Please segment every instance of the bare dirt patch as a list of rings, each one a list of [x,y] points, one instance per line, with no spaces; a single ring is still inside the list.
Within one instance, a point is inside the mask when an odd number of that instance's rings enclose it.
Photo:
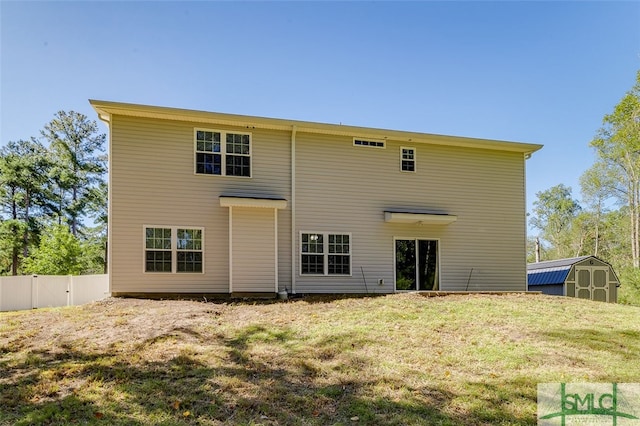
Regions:
[[[170,334],[180,335],[184,338],[195,338],[192,330],[200,325],[209,323],[224,312],[226,306],[190,301],[155,301],[135,299],[121,299],[111,298],[68,310],[36,310],[29,313],[28,328],[28,339],[24,339],[19,343],[22,349],[49,348],[54,351],[58,348],[63,348],[76,341],[84,341],[98,349],[122,344],[138,343]],[[12,335],[8,332],[0,341],[0,345],[11,344]]]

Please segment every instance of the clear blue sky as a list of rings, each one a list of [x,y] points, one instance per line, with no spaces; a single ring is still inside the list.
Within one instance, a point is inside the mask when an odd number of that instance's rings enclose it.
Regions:
[[[561,182],[574,188],[574,197],[580,198],[578,178],[594,161],[589,144],[602,120],[633,85],[640,62],[640,2],[273,2],[0,2],[1,28],[0,144],[36,135],[58,110],[74,110],[98,119],[88,103],[89,98],[253,115],[545,144],[527,163],[527,196],[529,207],[538,192]]]

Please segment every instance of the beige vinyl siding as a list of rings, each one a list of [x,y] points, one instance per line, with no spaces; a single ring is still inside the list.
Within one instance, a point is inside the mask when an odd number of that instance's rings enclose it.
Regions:
[[[247,208],[233,207],[232,213],[233,227],[233,292],[275,292],[275,236],[274,209],[266,208]]]
[[[524,154],[468,148],[450,147],[387,140],[386,149],[370,149],[354,146],[351,137],[322,138],[317,135],[298,133],[296,151],[297,191],[296,232],[312,229],[317,232],[352,232],[352,277],[317,277],[300,276],[297,264],[296,292],[367,292],[362,275],[363,270],[369,292],[393,292],[394,238],[439,239],[440,289],[445,290],[465,290],[469,281],[468,290],[526,290],[524,171]],[[458,221],[446,226],[385,223],[383,210],[392,208],[429,209],[458,216]],[[399,164],[400,146],[416,148],[416,173],[401,173]],[[384,279],[384,285],[378,285],[378,279]]]
[[[225,293],[229,291],[228,280],[229,273],[228,208],[220,207],[219,198],[222,194],[257,196],[278,196],[290,200],[290,134],[283,131],[265,131],[252,129],[252,178],[199,175],[194,174],[194,128],[246,131],[246,129],[195,123],[117,116],[111,117],[111,201],[110,223],[111,231],[111,292],[198,292]],[[203,227],[205,231],[204,252],[204,274],[152,274],[143,272],[143,225],[159,225],[189,227]],[[280,280],[290,282],[290,208],[279,210]]]

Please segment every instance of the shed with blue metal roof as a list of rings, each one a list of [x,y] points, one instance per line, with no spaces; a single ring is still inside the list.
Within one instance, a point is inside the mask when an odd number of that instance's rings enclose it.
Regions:
[[[611,265],[595,256],[582,256],[578,257],[531,263],[527,265],[528,291],[540,291],[545,294],[567,296],[615,303],[617,299],[617,289],[620,283]]]

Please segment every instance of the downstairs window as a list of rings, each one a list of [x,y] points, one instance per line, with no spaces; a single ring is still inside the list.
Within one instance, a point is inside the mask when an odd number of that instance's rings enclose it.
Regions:
[[[301,233],[300,256],[300,271],[301,275],[351,275],[351,234],[320,233]]]
[[[203,228],[173,227],[153,227],[147,226],[144,228],[145,238],[144,256],[145,262],[144,271],[151,273],[203,273]]]

